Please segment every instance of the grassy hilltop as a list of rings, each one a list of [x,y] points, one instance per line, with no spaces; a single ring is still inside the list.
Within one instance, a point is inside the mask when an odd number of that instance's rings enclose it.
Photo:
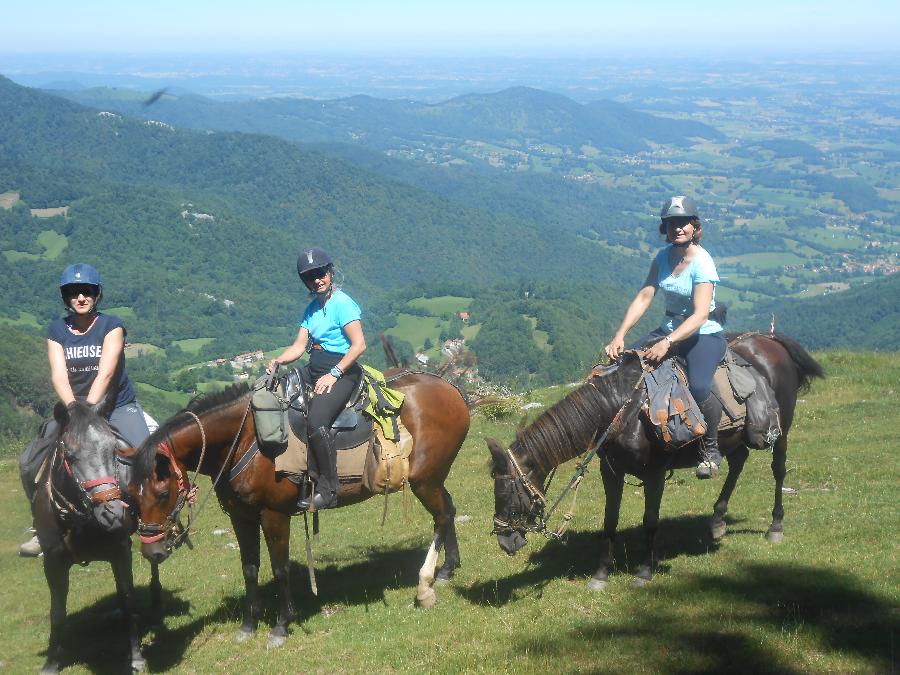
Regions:
[[[265,650],[265,629],[245,645],[233,644],[243,592],[238,554],[227,517],[213,504],[203,513],[194,533],[195,551],[181,550],[161,568],[168,608],[162,627],[150,628],[143,641],[150,671],[220,672],[239,668],[246,672],[344,671],[609,672],[891,672],[897,668],[899,580],[895,484],[900,464],[896,454],[899,354],[817,353],[829,376],[801,398],[789,449],[784,545],[767,545],[763,538],[772,504],[772,482],[767,453],[753,452],[731,504],[729,534],[719,547],[709,541],[706,525],[720,482],[701,482],[681,471],[668,484],[662,511],[660,572],[647,589],[631,589],[629,577],[642,548],[640,486],[626,489],[617,557],[620,571],[605,594],[590,594],[584,589],[598,552],[594,534],[601,525],[602,486],[595,469],[580,492],[575,520],[564,544],[533,538],[517,559],[504,556],[489,533],[493,502],[483,436],[512,439],[516,420],[490,422],[477,416],[448,482],[461,518],[458,525],[463,566],[449,585],[438,588],[438,606],[428,613],[411,608],[416,577],[431,535],[426,511],[411,499],[408,525],[403,525],[400,495],[392,496],[387,525],[380,529],[381,500],[323,515],[321,542],[315,547],[320,597],[311,597],[304,566],[301,520],[294,527],[292,580],[299,614],[286,647],[276,652]],[[48,632],[48,594],[38,560],[20,560],[14,555],[29,519],[16,474],[13,447],[0,452],[0,472],[7,486],[0,499],[6,517],[0,527],[0,573],[8,584],[0,608],[0,660],[14,672],[33,670],[40,666]],[[73,569],[66,645],[75,673],[105,670],[125,653],[120,648],[111,572],[105,564]],[[547,404],[568,390],[560,387],[536,391],[531,399]],[[138,584],[145,587],[150,569],[137,555],[135,565]],[[271,608],[271,574],[263,563],[264,598]],[[555,495],[572,468],[566,466],[550,492]]]

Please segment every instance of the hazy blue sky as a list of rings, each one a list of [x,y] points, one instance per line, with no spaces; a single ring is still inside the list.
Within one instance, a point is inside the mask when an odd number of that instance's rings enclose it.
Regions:
[[[158,0],[41,0],[4,2],[0,27],[0,52],[55,51],[376,51],[384,53],[434,52],[444,55],[500,52],[519,55],[556,53],[613,54],[623,49],[686,57],[697,51],[737,50],[745,54],[758,50],[845,51],[897,50],[900,43],[900,3],[895,0],[759,0],[739,2],[728,0],[632,0],[628,2],[603,2],[596,0],[455,0],[448,2],[397,0],[360,1],[346,0]]]

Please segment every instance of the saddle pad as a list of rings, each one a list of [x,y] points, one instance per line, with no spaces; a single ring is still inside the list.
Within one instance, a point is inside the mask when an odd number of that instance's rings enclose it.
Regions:
[[[337,466],[339,479],[343,482],[361,480],[364,474],[367,456],[372,445],[372,437],[371,435],[352,448],[342,448],[337,451]],[[275,467],[276,472],[297,475],[305,474],[307,470],[307,444],[293,433],[290,432],[287,447],[274,457]]]
[[[720,364],[714,374],[714,392],[721,403],[723,408],[723,414],[718,429],[722,431],[743,427],[746,416],[746,406],[735,397],[727,368],[724,364]]]

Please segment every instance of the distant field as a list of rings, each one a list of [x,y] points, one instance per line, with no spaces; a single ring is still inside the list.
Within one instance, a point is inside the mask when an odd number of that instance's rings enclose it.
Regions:
[[[68,238],[64,235],[58,233],[53,230],[45,230],[38,234],[36,240],[37,244],[45,249],[43,253],[37,254],[13,250],[6,250],[2,252],[10,263],[25,259],[30,260],[53,260],[59,257],[68,245]]]
[[[31,327],[39,329],[42,327],[36,316],[30,313],[19,310],[18,318],[14,319],[7,317],[0,317],[0,323],[7,325]]]
[[[7,210],[12,208],[19,201],[20,197],[18,192],[7,191],[7,192],[0,193],[0,207]]]
[[[215,341],[215,338],[207,337],[201,337],[197,338],[192,338],[174,341],[172,344],[176,345],[183,351],[188,353],[197,354],[202,347]]]
[[[474,299],[471,298],[456,296],[441,296],[432,298],[417,298],[410,300],[407,304],[413,307],[424,309],[434,315],[439,316],[445,313],[457,313],[467,310]]]
[[[421,317],[400,312],[397,317],[397,325],[384,332],[389,335],[408,341],[418,350],[422,348],[427,338],[431,339],[436,345],[445,322],[435,317]]]
[[[40,218],[48,218],[61,215],[66,217],[69,209],[69,205],[61,207],[41,208],[30,209],[32,216]]]
[[[785,265],[800,264],[806,262],[806,258],[801,257],[792,253],[754,253],[738,256],[719,259],[722,264],[742,264],[750,268],[755,271],[781,267]]]
[[[119,306],[103,309],[102,311],[119,317],[125,319],[133,319],[137,316],[132,307],[126,306]]]
[[[126,358],[134,358],[145,354],[149,354],[164,351],[160,347],[147,343],[130,343],[124,348]],[[115,312],[111,312],[110,313],[115,314]]]
[[[461,332],[465,340],[470,341],[474,339],[478,334],[481,328],[481,324],[470,324],[472,325],[467,325],[462,328]]]

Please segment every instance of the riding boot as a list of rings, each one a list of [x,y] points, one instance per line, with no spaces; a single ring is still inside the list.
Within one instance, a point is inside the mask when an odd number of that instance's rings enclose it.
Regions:
[[[721,403],[714,393],[710,393],[709,397],[703,402],[698,404],[707,426],[701,441],[700,460],[695,472],[696,477],[702,479],[716,478],[722,459],[718,443],[718,428],[723,411]]]
[[[338,480],[337,469],[337,453],[330,430],[325,427],[319,427],[310,433],[308,438],[311,457],[310,467],[315,468],[317,474],[314,478],[316,482],[315,493],[311,500],[303,499],[298,504],[299,511],[306,511],[311,508],[310,503],[314,504],[316,510],[335,507],[337,503]]]

